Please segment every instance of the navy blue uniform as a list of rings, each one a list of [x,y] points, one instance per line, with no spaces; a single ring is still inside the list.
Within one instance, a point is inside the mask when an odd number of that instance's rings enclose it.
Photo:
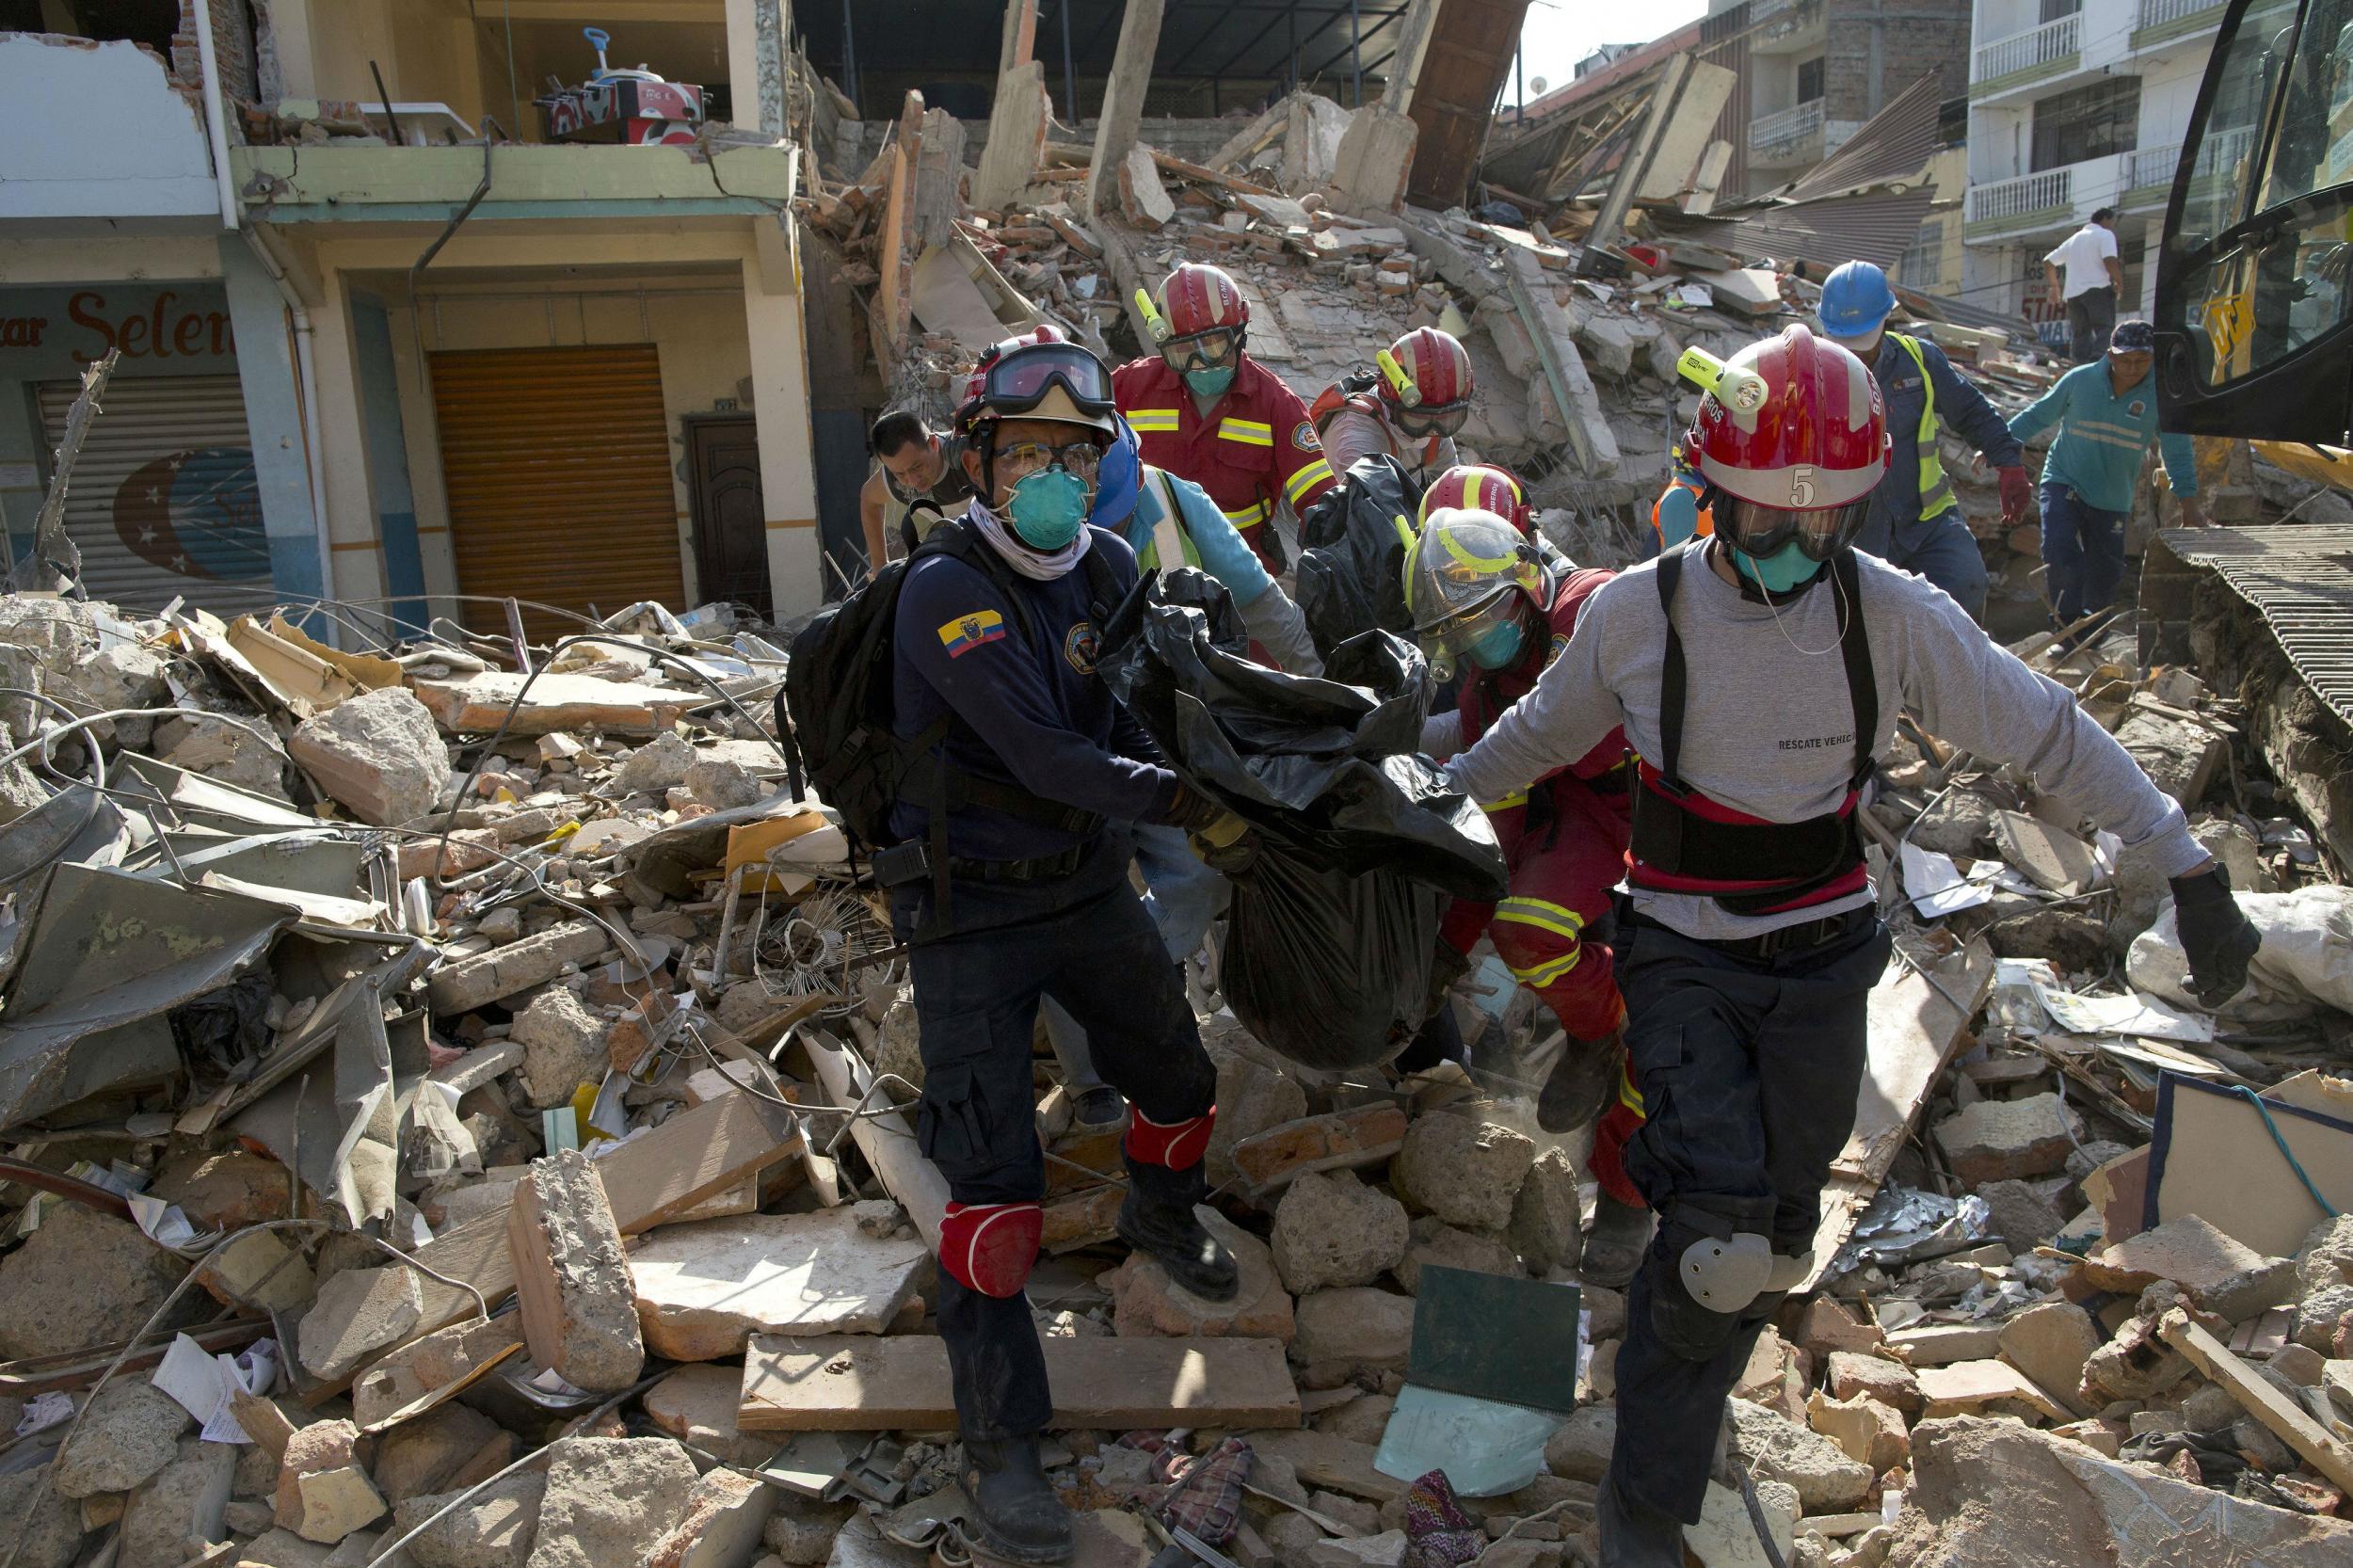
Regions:
[[[909,957],[926,1080],[918,1116],[918,1144],[948,1181],[952,1200],[941,1227],[938,1323],[950,1355],[959,1423],[966,1437],[998,1442],[1040,1432],[1052,1413],[1043,1357],[1022,1288],[1039,1244],[1046,1171],[1032,1119],[1032,1041],[1040,997],[1051,996],[1083,1027],[1100,1073],[1134,1108],[1125,1144],[1131,1201],[1186,1214],[1207,1193],[1201,1165],[1214,1108],[1215,1070],[1202,1048],[1177,969],[1128,875],[1129,824],[1166,817],[1178,789],[1144,732],[1094,674],[1099,642],[1096,591],[1084,564],[1055,580],[997,579],[962,560],[937,555],[918,559],[904,584],[894,629],[896,730],[910,737],[948,713],[947,758],[956,768],[1101,817],[1101,824],[1074,831],[968,802],[949,809],[950,934],[916,943]],[[929,927],[934,889],[928,877],[893,889],[893,923],[902,941]],[[1132,551],[1113,535],[1096,528],[1092,544],[1123,591],[1138,577]],[[894,808],[893,831],[920,840],[928,831],[928,812],[903,800]]]

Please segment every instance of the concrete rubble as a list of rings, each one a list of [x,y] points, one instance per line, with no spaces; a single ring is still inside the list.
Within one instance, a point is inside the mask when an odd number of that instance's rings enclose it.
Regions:
[[[424,1568],[716,1568],[904,1560],[872,1521],[952,1480],[956,1452],[936,1419],[883,1420],[860,1404],[884,1379],[815,1374],[934,1345],[939,1182],[906,1136],[920,1068],[905,966],[824,803],[794,796],[772,726],[785,635],[726,606],[613,616],[562,648],[406,631],[343,663],[328,699],[283,691],[233,651],[244,623],[15,595],[0,603],[0,663],[72,714],[168,708],[83,722],[19,706],[0,845],[9,920],[0,944],[0,1373],[17,1463],[0,1480],[24,1568],[92,1561],[113,1528],[121,1567],[355,1568],[390,1553]],[[1903,954],[1874,1044],[1875,1115],[1838,1163],[1814,1277],[1783,1305],[1743,1374],[1729,1437],[1799,1560],[1829,1568],[2105,1560],[2204,1562],[2226,1536],[2281,1565],[2343,1561],[2353,1528],[2353,1222],[2323,1216],[2298,1175],[2353,1208],[2353,1014],[2289,967],[2216,1014],[2169,997],[2162,885],[2018,770],[1993,767],[1909,725],[1865,815],[1881,902]],[[1465,1500],[1499,1568],[1588,1563],[1593,1497],[1614,1439],[1625,1294],[1579,1275],[1590,1134],[1541,1134],[1531,1100],[1559,1042],[1484,947],[1450,995],[1470,1065],[1327,1074],[1285,1062],[1208,995],[1200,1024],[1220,1079],[1206,1218],[1241,1265],[1234,1302],[1202,1303],[1112,1237],[1123,1180],[1116,1136],[1069,1132],[1066,1093],[1043,1051],[1035,1071],[1050,1167],[1047,1252],[1031,1285],[1065,1407],[1113,1413],[1055,1432],[1051,1472],[1070,1503],[1106,1516],[1156,1483],[1152,1444],[1253,1450],[1228,1552],[1246,1568],[1349,1568],[1406,1559],[1405,1482],[1377,1463],[1415,1374],[1421,1311],[1470,1275],[1511,1281],[1581,1315],[1578,1394],[1519,1490]],[[1309,396],[1414,325],[1445,324],[1470,346],[1481,392],[1463,446],[1527,475],[1555,540],[1588,563],[1627,560],[1694,391],[1674,371],[1687,346],[1721,354],[1811,310],[1807,268],[1708,253],[1633,213],[1587,257],[1587,213],[1428,212],[1377,198],[1400,117],[1299,95],[1201,161],[1137,142],[1087,212],[1091,152],[1028,100],[1007,106],[961,196],[953,120],[916,102],[857,170],[826,148],[799,207],[811,251],[868,305],[897,395],[941,413],[977,344],[905,235],[945,254],[1006,334],[1048,318],[1121,359],[1140,348],[1131,296],[1188,256],[1228,266],[1253,300],[1252,351]],[[2343,902],[2329,835],[2248,731],[2244,704],[2178,666],[2144,667],[2128,617],[2070,651],[2024,636],[2017,648],[2154,762],[2243,889]],[[2031,539],[1993,524],[1991,479],[1945,452],[2005,602],[2041,612]],[[1960,362],[2014,408],[2056,367],[1906,300]],[[1247,1418],[1206,1420],[1146,1372],[1167,1355],[1254,1380]],[[2244,447],[2216,455],[2223,520],[2300,504]],[[103,1024],[58,1018],[20,959],[72,952],[72,984],[111,997]],[[774,1356],[816,1358],[787,1421],[760,1390]],[[1695,1536],[1739,1553],[1746,1512],[1721,1487]]]

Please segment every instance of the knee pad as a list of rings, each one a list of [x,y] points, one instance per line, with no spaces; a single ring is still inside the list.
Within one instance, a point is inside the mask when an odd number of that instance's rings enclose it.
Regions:
[[[1023,1290],[1038,1255],[1042,1239],[1042,1206],[1036,1202],[981,1205],[947,1204],[940,1227],[939,1263],[959,1284],[994,1299],[1011,1297]]]
[[[1132,1112],[1123,1145],[1128,1156],[1138,1163],[1182,1171],[1197,1165],[1204,1160],[1216,1116],[1214,1105],[1203,1114],[1169,1124],[1154,1122],[1139,1109]]]

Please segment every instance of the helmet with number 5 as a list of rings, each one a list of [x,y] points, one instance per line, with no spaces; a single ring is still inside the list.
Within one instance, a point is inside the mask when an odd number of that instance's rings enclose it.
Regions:
[[[1795,541],[1811,560],[1824,561],[1851,544],[1866,520],[1870,493],[1891,466],[1891,453],[1881,393],[1868,369],[1853,353],[1801,325],[1791,325],[1778,336],[1750,345],[1727,361],[1716,387],[1703,399],[1696,423],[1684,441],[1685,454],[1721,499],[1712,505],[1716,534],[1744,553],[1762,560]]]

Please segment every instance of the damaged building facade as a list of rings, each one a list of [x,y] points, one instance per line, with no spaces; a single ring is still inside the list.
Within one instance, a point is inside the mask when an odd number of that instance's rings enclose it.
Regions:
[[[2081,7],[2038,7],[2030,0],[1974,0],[1968,86],[1969,183],[1963,281],[1972,299],[1988,309],[2025,315],[2041,325],[2047,342],[2065,343],[2064,312],[2046,299],[2041,258],[2103,207],[2115,210],[2119,257],[2125,277],[2119,310],[2142,314],[2154,305],[2156,251],[2166,205],[2201,77],[2225,8],[2213,0],[2083,0]],[[2200,179],[2213,180],[2239,155],[2244,142],[2219,137],[2204,146]]]
[[[91,35],[0,34],[0,80],[27,110],[0,194],[0,506],[23,548],[79,372],[109,348],[120,351],[107,420],[93,432],[68,520],[97,595],[154,610],[178,598],[225,611],[320,594],[377,605],[410,626],[440,615],[503,628],[504,597],[582,607],[733,599],[781,614],[820,601],[818,516],[792,202],[797,153],[783,142],[787,95],[777,9],[744,1],[680,7],[614,40],[615,60],[690,87],[583,123],[538,104],[551,77],[580,83],[597,61],[581,34],[595,8],[537,7],[509,30],[473,22],[466,6],[188,0],[152,35],[125,36],[124,15],[156,9],[83,5]]]

